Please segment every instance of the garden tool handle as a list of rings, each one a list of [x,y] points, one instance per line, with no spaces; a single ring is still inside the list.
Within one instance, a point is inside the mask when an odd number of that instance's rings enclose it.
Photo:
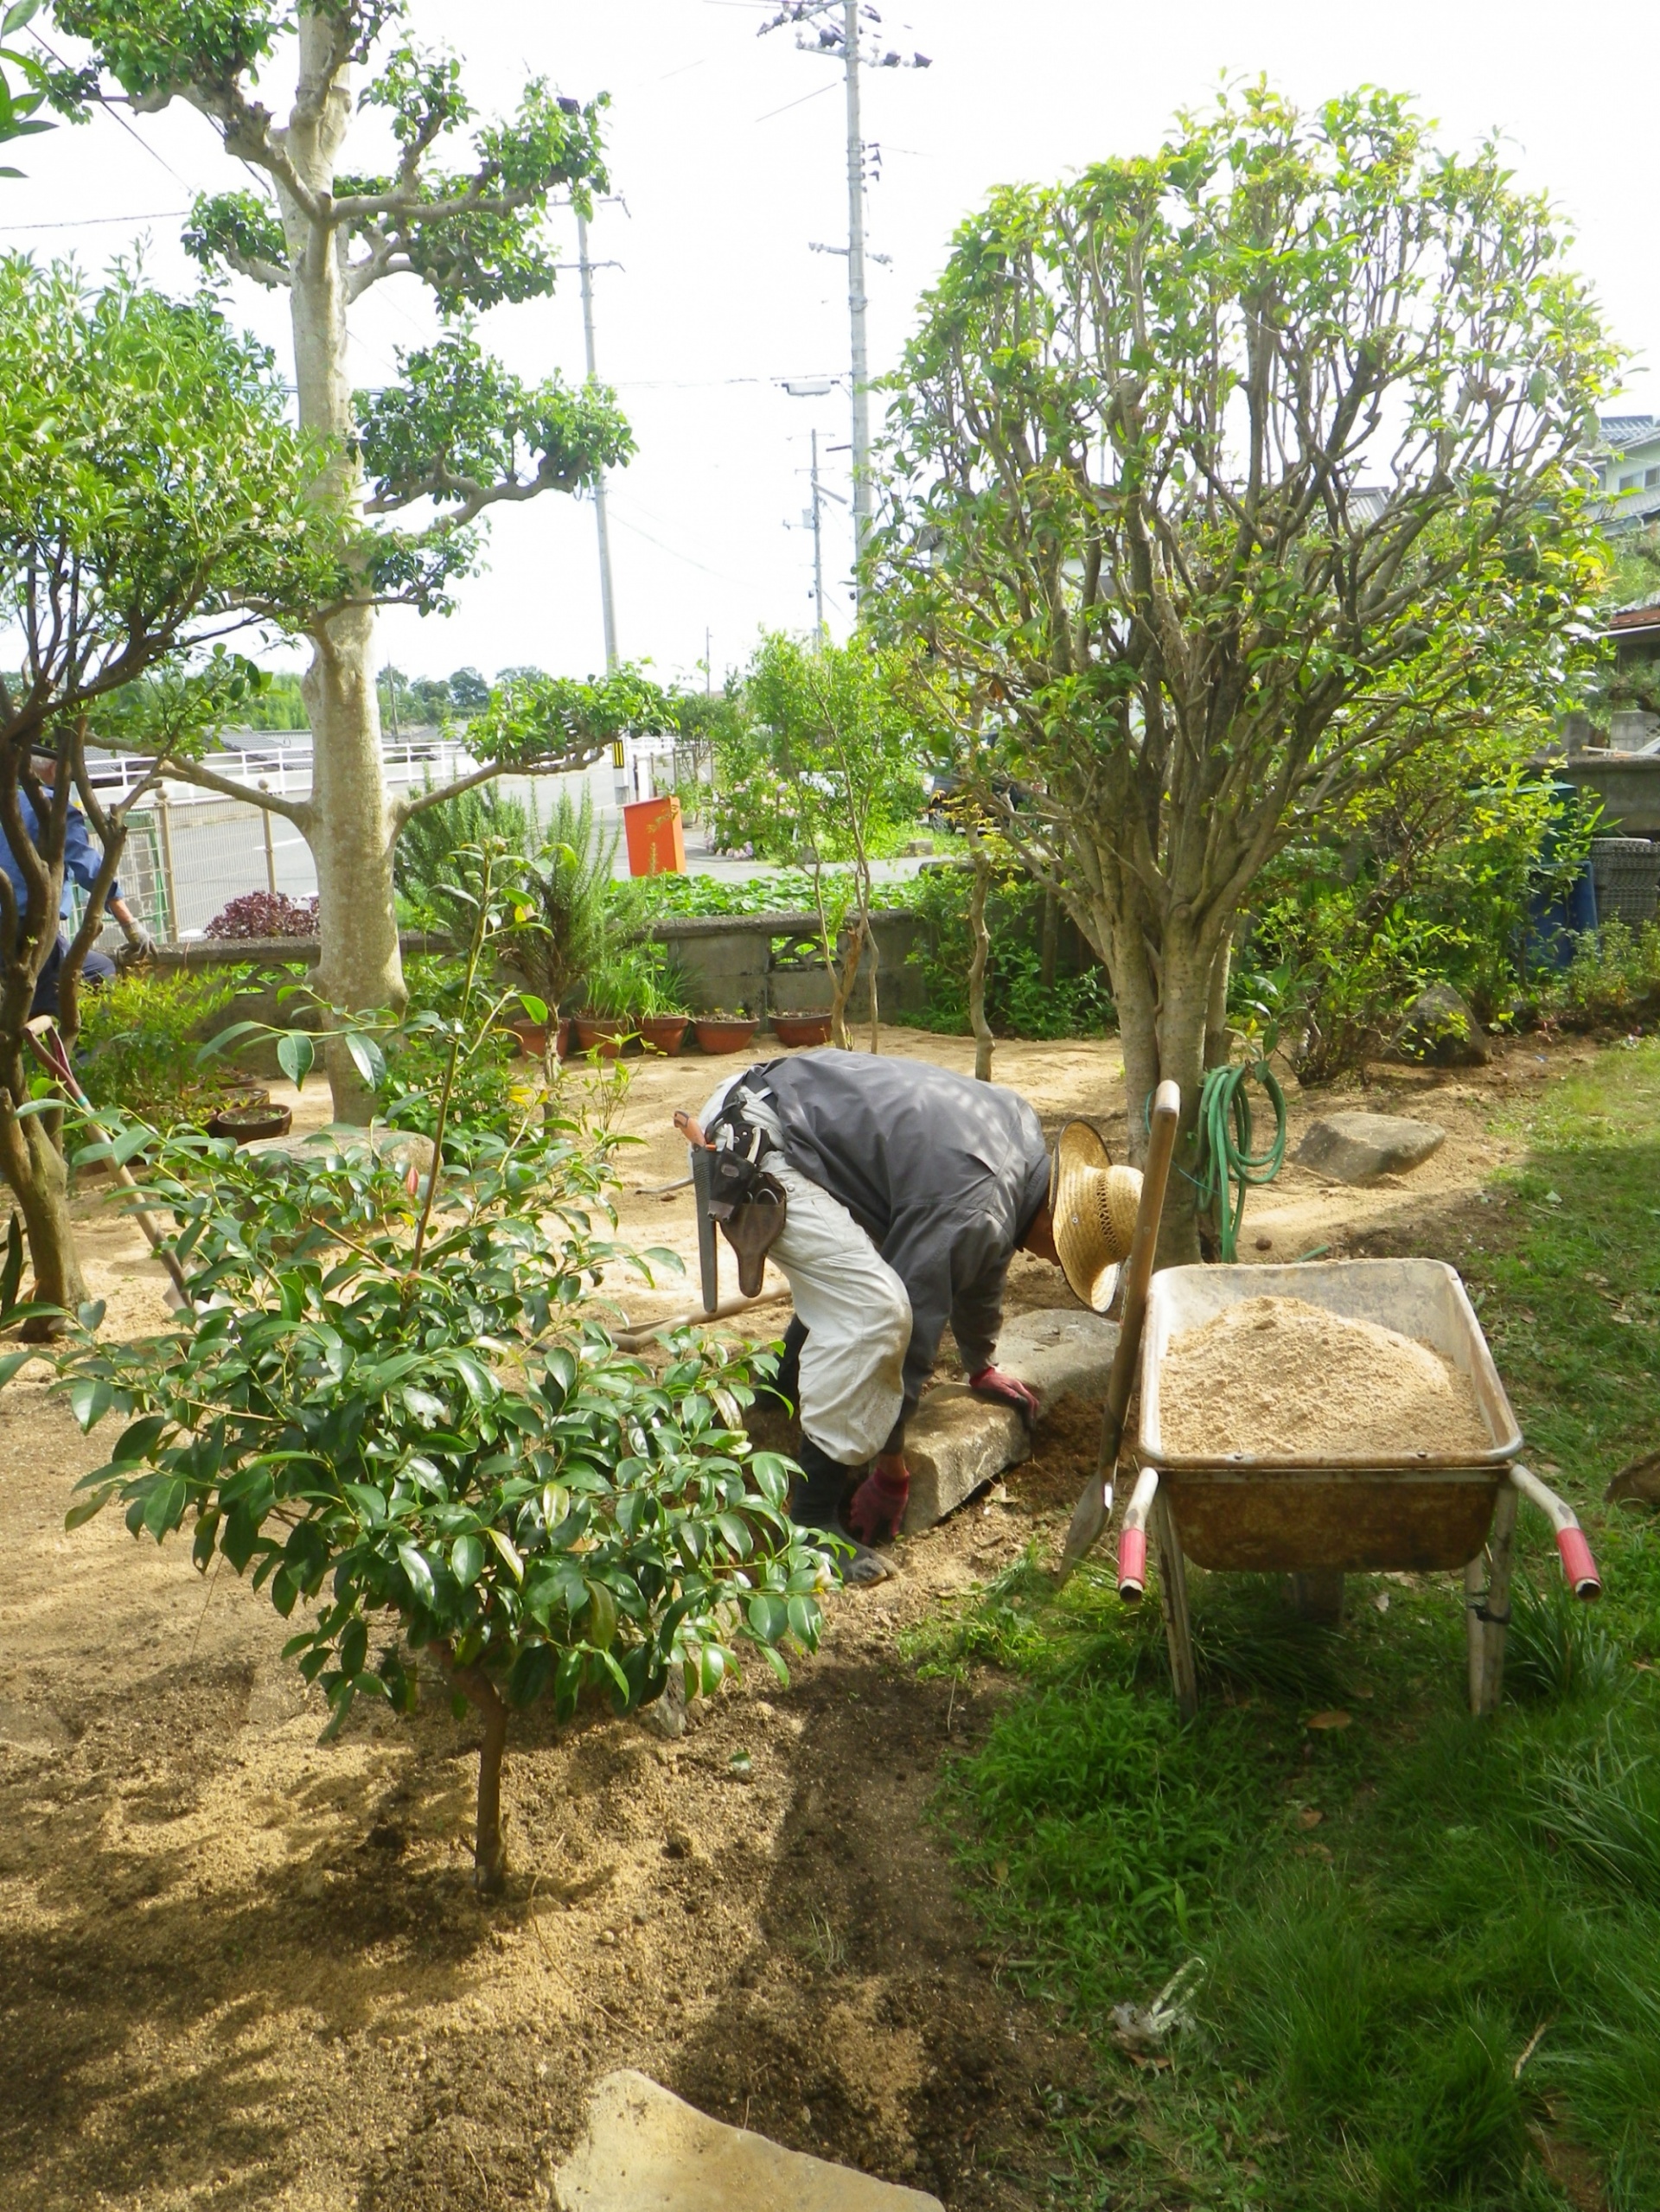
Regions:
[[[1552,1521],[1566,1579],[1576,1597],[1592,1603],[1601,1595],[1600,1578],[1588,1543],[1571,1507],[1529,1469],[1516,1462],[1510,1467],[1510,1480],[1521,1495],[1540,1508]]]
[[[1108,1378],[1095,1472],[1075,1507],[1053,1580],[1059,1589],[1102,1534],[1112,1504],[1113,1482],[1138,1361],[1148,1289],[1157,1250],[1164,1201],[1180,1115],[1180,1091],[1175,1082],[1166,1080],[1157,1087],[1150,1119],[1150,1139],[1126,1278],[1119,1338]]]
[[[1148,1151],[1126,1279],[1120,1335],[1108,1380],[1097,1467],[1098,1480],[1109,1480],[1115,1466],[1139,1357],[1146,1305],[1162,1221],[1162,1210],[1180,1116],[1180,1091],[1174,1081],[1161,1081],[1152,1101]]]
[[[1145,1592],[1147,1546],[1146,1523],[1158,1490],[1159,1474],[1156,1468],[1146,1468],[1140,1472],[1125,1513],[1118,1545],[1118,1596],[1126,1603],[1138,1603]]]

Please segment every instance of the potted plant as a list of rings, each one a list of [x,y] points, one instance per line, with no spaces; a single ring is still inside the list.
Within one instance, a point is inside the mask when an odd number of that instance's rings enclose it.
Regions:
[[[685,974],[665,946],[649,943],[640,946],[640,982],[635,1008],[639,1036],[648,1049],[670,1055],[680,1052],[690,1018]]]
[[[828,1010],[821,1013],[775,1011],[771,1017],[772,1030],[779,1042],[788,1048],[814,1047],[827,1045],[831,1038],[833,1018]]]
[[[748,1017],[740,1010],[735,1013],[719,1008],[693,1017],[693,1026],[699,1046],[704,1052],[715,1055],[731,1054],[744,1049],[752,1040],[759,1027],[758,1020]]]
[[[638,947],[609,950],[593,963],[587,976],[584,1004],[575,1022],[578,1043],[582,1051],[598,1051],[603,1058],[615,1059],[637,1030],[635,1010],[651,985],[648,969]]]
[[[501,955],[550,1011],[550,1020],[540,1023],[524,1017],[508,1022],[528,1056],[546,1061],[552,1029],[554,1049],[561,1058],[567,1052],[572,1023],[563,1010],[605,956],[606,900],[617,847],[617,834],[603,835],[596,826],[591,794],[584,788],[578,800],[560,792],[544,845],[533,861],[530,884],[538,907],[535,920],[523,928],[504,932],[499,945]]]

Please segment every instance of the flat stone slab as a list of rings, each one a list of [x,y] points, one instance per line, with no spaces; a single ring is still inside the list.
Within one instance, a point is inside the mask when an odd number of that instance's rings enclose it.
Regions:
[[[1031,1442],[1026,1421],[1014,1410],[971,1392],[964,1383],[948,1383],[927,1393],[907,1428],[905,1455],[912,1481],[903,1529],[910,1534],[931,1526],[962,1504],[976,1489],[1031,1456]],[[997,1365],[1036,1390],[1044,1412],[1066,1393],[1102,1403],[1119,1333],[1118,1325],[1088,1311],[1062,1309],[1020,1315],[1005,1323],[998,1340]]]
[[[1072,1394],[1094,1403],[1104,1402],[1109,1374],[1120,1333],[1118,1324],[1080,1308],[1024,1313],[1006,1322],[998,1339],[997,1365],[1035,1390],[1045,1412],[1060,1396]]]
[[[586,2134],[553,2177],[558,2212],[943,2212],[938,2198],[781,2147],[756,2133],[713,2121],[636,2070],[622,2069],[602,2077],[591,2095]]]
[[[963,1502],[978,1488],[1031,1456],[1031,1439],[1025,1418],[1012,1408],[978,1396],[961,1383],[944,1383],[926,1393],[907,1427],[904,1455],[910,1476],[910,1495],[903,1524],[905,1533],[915,1533],[933,1525]]]
[[[1326,1116],[1310,1125],[1295,1155],[1299,1163],[1331,1179],[1357,1187],[1373,1183],[1388,1175],[1407,1172],[1422,1163],[1444,1144],[1446,1133],[1440,1126],[1404,1117],[1386,1116],[1361,1112],[1343,1112]]]

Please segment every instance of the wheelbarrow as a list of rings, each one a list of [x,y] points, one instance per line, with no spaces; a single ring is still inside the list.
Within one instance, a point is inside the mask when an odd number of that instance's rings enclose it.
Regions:
[[[1158,1545],[1160,1596],[1178,1700],[1185,1717],[1197,1710],[1197,1691],[1185,1577],[1188,1559],[1207,1570],[1290,1573],[1298,1593],[1335,1619],[1348,1571],[1463,1570],[1465,1587],[1470,1702],[1478,1715],[1496,1710],[1501,1692],[1518,1499],[1525,1496],[1551,1519],[1566,1578],[1578,1598],[1595,1600],[1601,1588],[1592,1552],[1571,1508],[1519,1461],[1523,1436],[1463,1284],[1452,1266],[1426,1259],[1401,1259],[1280,1265],[1183,1266],[1161,1272],[1151,1282],[1140,1351],[1140,1417],[1134,1456],[1140,1471],[1122,1521],[1118,1552],[1119,1596],[1136,1603],[1145,1590],[1149,1532]],[[1171,1342],[1247,1298],[1289,1297],[1349,1318],[1372,1322],[1429,1344],[1470,1379],[1490,1440],[1486,1449],[1450,1453],[1403,1450],[1397,1455],[1295,1457],[1238,1450],[1187,1457],[1165,1449],[1161,1431],[1161,1379]]]

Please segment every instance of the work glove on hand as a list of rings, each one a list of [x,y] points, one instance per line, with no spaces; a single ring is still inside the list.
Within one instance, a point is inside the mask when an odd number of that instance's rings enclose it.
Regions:
[[[147,927],[142,923],[135,921],[124,930],[126,958],[134,962],[143,961],[153,956],[156,949],[156,940]]]
[[[988,1364],[969,1378],[969,1388],[1008,1405],[1022,1414],[1030,1424],[1036,1424],[1039,1412],[1039,1402],[1035,1393],[1026,1384]]]
[[[903,1457],[897,1456],[879,1457],[846,1508],[846,1520],[849,1532],[863,1544],[871,1545],[890,1540],[897,1534],[907,1508],[910,1476]]]

